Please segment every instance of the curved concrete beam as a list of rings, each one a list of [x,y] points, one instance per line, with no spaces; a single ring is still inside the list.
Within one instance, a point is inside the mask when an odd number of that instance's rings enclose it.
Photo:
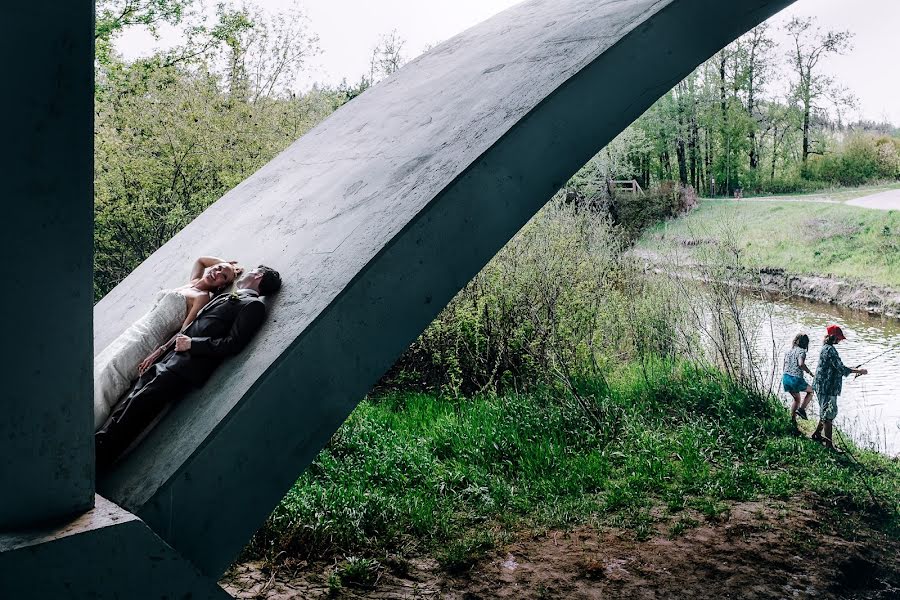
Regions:
[[[281,270],[287,285],[271,307],[270,321],[243,355],[226,364],[205,387],[179,404],[143,443],[100,487],[104,494],[142,517],[159,535],[208,574],[218,576],[375,381],[457,292],[581,165],[703,60],[792,0],[533,0],[523,3],[438,46],[341,109],[210,208],[150,258],[95,307],[95,345],[99,350],[146,309],[157,288],[179,284],[194,255],[209,252],[253,263],[266,262]]]

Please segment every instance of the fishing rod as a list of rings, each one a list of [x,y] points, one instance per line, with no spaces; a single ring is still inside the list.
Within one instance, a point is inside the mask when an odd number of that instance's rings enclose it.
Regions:
[[[873,357],[868,359],[855,368],[860,368],[860,367],[889,353],[900,349],[900,345],[888,349],[881,353]]]
[[[856,366],[855,368],[858,369],[864,365],[869,363],[885,355],[900,349],[900,345],[889,348],[875,356],[870,358]],[[856,374],[853,379],[856,379],[860,374]]]

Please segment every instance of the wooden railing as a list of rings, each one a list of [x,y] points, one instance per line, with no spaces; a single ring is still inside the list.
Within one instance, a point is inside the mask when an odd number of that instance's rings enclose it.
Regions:
[[[636,180],[632,179],[633,180],[610,180],[610,185],[611,191],[615,192],[624,191],[628,191],[635,194],[640,193],[642,196],[644,193],[640,185]]]

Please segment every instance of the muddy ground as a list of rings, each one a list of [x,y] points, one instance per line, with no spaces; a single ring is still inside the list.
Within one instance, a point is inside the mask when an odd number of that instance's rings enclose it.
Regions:
[[[811,497],[788,502],[753,502],[734,504],[727,516],[713,520],[681,515],[680,520],[693,525],[673,537],[672,522],[660,523],[654,536],[639,542],[632,533],[621,530],[583,526],[568,531],[522,532],[512,542],[494,550],[465,573],[451,574],[442,571],[435,559],[384,557],[375,571],[374,584],[335,586],[335,563],[311,564],[282,557],[274,568],[260,561],[235,566],[219,583],[236,598],[278,600],[301,598],[431,599],[472,600],[492,598],[651,599],[782,599],[791,598],[892,600],[900,598],[900,540],[889,537],[851,514]]]

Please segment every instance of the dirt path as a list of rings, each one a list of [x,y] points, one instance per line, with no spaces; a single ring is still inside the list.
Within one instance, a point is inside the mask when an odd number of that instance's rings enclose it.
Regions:
[[[879,193],[848,201],[847,200],[846,204],[865,208],[883,210],[900,210],[900,190],[889,190],[884,192]]]
[[[518,541],[497,550],[462,576],[443,573],[433,559],[384,560],[375,585],[369,588],[327,585],[333,565],[286,564],[272,572],[259,563],[240,564],[219,583],[236,598],[262,598],[273,600],[329,598],[478,600],[491,598],[528,599],[687,599],[691,600],[813,598],[820,600],[883,600],[900,598],[900,541],[889,538],[837,507],[828,507],[814,497],[784,502],[748,502],[735,504],[727,518],[713,522],[696,515],[680,517],[694,526],[672,539],[667,525],[646,541],[636,541],[631,533],[583,526],[571,531],[552,531],[537,535],[523,534]]]
[[[722,200],[737,203],[747,202],[774,203],[813,203],[836,204],[844,204],[845,202],[826,196],[810,195],[808,196],[777,196],[755,197],[750,197],[738,199],[724,198],[716,198],[716,200]]]

